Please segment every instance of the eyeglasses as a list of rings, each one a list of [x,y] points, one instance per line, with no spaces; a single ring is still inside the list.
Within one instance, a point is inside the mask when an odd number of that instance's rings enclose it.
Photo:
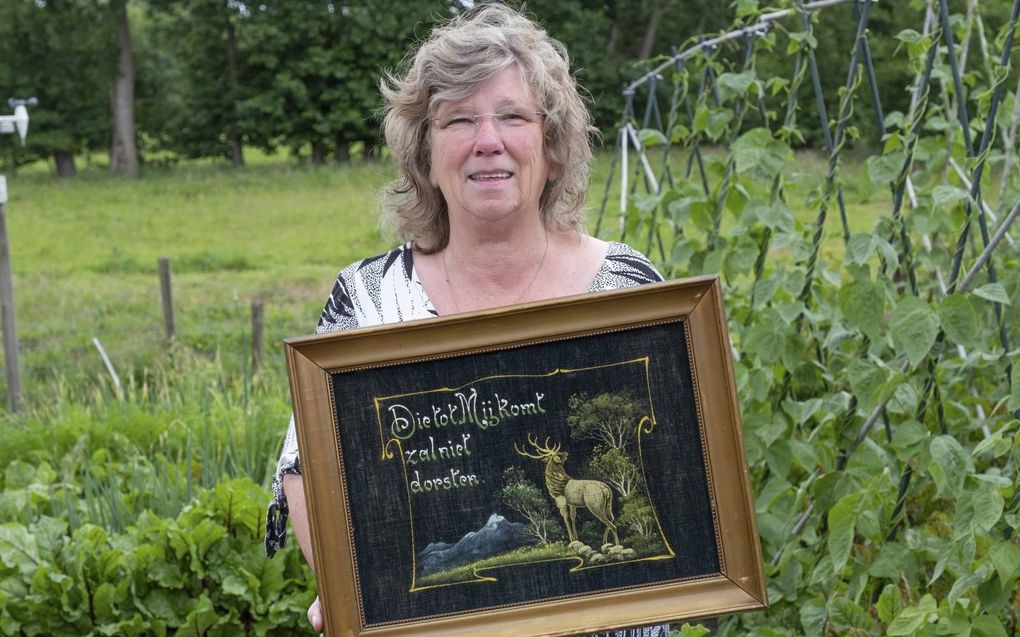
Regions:
[[[542,117],[546,116],[546,112],[534,112],[502,111],[502,112],[472,115],[461,113],[429,119],[436,124],[436,129],[456,134],[474,134],[480,129],[482,118],[491,118],[495,126],[501,129],[508,129],[519,128],[538,121]]]

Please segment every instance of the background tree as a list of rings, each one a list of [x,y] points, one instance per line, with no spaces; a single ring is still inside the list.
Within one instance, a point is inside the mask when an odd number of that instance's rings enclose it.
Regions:
[[[53,157],[59,177],[70,177],[76,174],[75,156],[85,152],[107,149],[110,140],[109,91],[114,76],[115,42],[107,8],[94,1],[48,0],[7,0],[0,3],[0,95],[4,109],[8,97],[38,97],[39,105],[31,111],[32,134],[28,136],[26,149],[17,151],[15,161],[22,162]]]
[[[139,161],[135,135],[134,106],[135,73],[133,48],[126,0],[115,0],[110,3],[110,9],[115,24],[117,55],[117,75],[111,88],[112,138],[110,152],[110,167],[111,171],[129,176],[137,176],[139,169]]]
[[[727,27],[733,19],[733,12],[728,3],[711,0],[687,0],[682,3],[666,0],[576,0],[570,1],[548,0],[532,0],[522,4],[526,11],[544,25],[551,35],[565,44],[572,58],[572,66],[581,85],[590,93],[592,100],[590,107],[597,126],[603,133],[603,142],[610,144],[624,105],[622,94],[623,87],[642,73],[650,64],[642,59],[670,54],[672,48],[700,33],[715,32]],[[511,2],[517,7],[523,3]]]
[[[562,535],[560,525],[554,520],[547,496],[527,478],[523,470],[517,467],[511,467],[506,470],[503,477],[504,485],[501,491],[501,501],[522,517],[527,522],[529,534],[535,539],[536,543],[544,545]]]
[[[245,145],[272,151],[282,147],[322,164],[331,153],[342,161],[359,145],[366,155],[381,144],[378,84],[385,70],[398,68],[408,49],[427,35],[435,22],[467,8],[461,0],[268,0],[256,4],[234,0],[5,0],[0,7],[0,97],[37,95],[29,146],[16,151],[17,162],[53,157],[59,175],[74,175],[76,155],[110,152],[110,169],[131,174],[138,169],[130,144],[135,139],[138,153],[162,160],[220,156],[242,166]],[[747,0],[735,4],[703,0],[533,0],[525,4],[512,0],[567,46],[579,81],[591,94],[591,110],[606,142],[611,140],[624,106],[621,88],[678,48],[686,48],[698,38],[750,22],[773,5]],[[895,36],[905,29],[921,30],[925,1],[913,1],[870,5],[871,50],[884,112],[907,111],[912,73]],[[818,65],[831,119],[852,51],[858,3],[848,3],[812,13]],[[986,84],[993,67],[982,55],[981,34],[993,50],[1010,11],[1010,0],[981,0],[982,30],[965,15],[974,0],[949,0],[958,52],[970,41],[963,87]],[[799,102],[804,143],[818,147],[822,137],[810,81],[803,83]],[[868,91],[861,91],[852,121],[851,138],[877,139],[878,124]],[[761,80],[790,77],[793,55],[764,55],[756,71]],[[950,121],[956,108],[948,67],[936,68],[932,85]],[[979,124],[983,101],[981,95],[968,95],[972,119]],[[768,109],[781,113],[783,94],[767,98]],[[726,45],[718,53],[734,59],[742,55],[739,46]],[[799,18],[786,18],[780,28],[800,31]],[[661,109],[667,109],[667,86],[659,92]],[[1006,121],[1013,97],[999,115]],[[748,117],[744,126],[758,125],[756,117]]]
[[[379,114],[382,104],[378,86],[385,69],[396,67],[419,31],[428,32],[432,20],[447,13],[443,3],[349,0],[338,2],[288,2],[277,0],[254,7],[241,35],[249,90],[240,107],[247,120],[259,122],[260,129],[268,125],[273,134],[257,136],[260,144],[270,151],[282,145],[296,155],[309,148],[313,164],[322,165],[331,150],[340,161],[348,159],[352,143],[360,143],[366,155],[381,143]]]
[[[643,405],[626,393],[600,393],[591,398],[584,394],[572,395],[568,401],[570,412],[567,421],[573,439],[578,440],[584,439],[593,440],[602,445],[608,450],[614,449],[624,451],[635,436],[638,423],[645,415]]]
[[[251,14],[248,5],[234,0],[191,0],[181,3],[164,0],[150,0],[150,9],[153,13],[151,41],[166,47],[180,71],[163,77],[172,83],[161,88],[164,95],[173,95],[178,107],[165,111],[169,118],[162,127],[168,149],[185,157],[228,157],[235,167],[244,165],[243,148],[246,142],[264,133],[257,122],[244,119],[241,104],[258,80],[248,76],[244,61],[247,53],[241,41]]]

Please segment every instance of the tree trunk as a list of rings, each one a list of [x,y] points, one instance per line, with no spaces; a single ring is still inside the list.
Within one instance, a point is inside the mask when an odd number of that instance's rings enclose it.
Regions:
[[[313,142],[312,147],[312,152],[311,156],[313,166],[321,166],[325,164],[327,153],[327,149],[324,143],[320,142]]]
[[[345,163],[349,162],[351,158],[350,151],[350,143],[345,140],[338,140],[335,151],[335,159],[337,163]]]
[[[657,1],[653,6],[646,29],[639,54],[639,59],[646,59],[651,57],[654,47],[659,22],[661,17],[665,10]]]
[[[611,56],[615,53],[620,31],[618,11],[615,1],[611,0],[605,4],[606,13],[610,21],[610,28],[606,46],[606,53]]]
[[[230,89],[230,108],[233,120],[228,125],[227,135],[233,167],[244,167],[243,149],[241,137],[238,131],[237,118],[237,92],[239,72],[238,72],[236,35],[233,20],[228,16],[226,24],[226,39],[228,70],[228,78]]]
[[[119,73],[111,90],[112,127],[113,133],[110,154],[110,168],[111,172],[133,177],[137,176],[139,171],[139,162],[135,136],[134,114],[133,110],[135,73],[133,63],[133,52],[126,6],[126,2],[120,2],[115,10],[117,36]]]
[[[67,179],[76,176],[76,170],[74,154],[68,151],[54,151],[53,155],[55,160],[58,177]]]
[[[230,158],[233,166],[239,168],[245,165],[242,142],[234,130],[228,141],[229,142]]]

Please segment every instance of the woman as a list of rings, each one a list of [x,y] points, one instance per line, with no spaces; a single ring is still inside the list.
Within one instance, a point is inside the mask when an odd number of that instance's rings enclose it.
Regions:
[[[386,217],[398,234],[410,240],[387,253],[352,264],[339,273],[316,330],[321,333],[483,309],[562,296],[620,288],[662,280],[646,258],[624,244],[610,244],[584,234],[582,212],[592,154],[589,139],[594,130],[570,72],[566,49],[530,20],[502,5],[487,5],[435,30],[414,56],[404,76],[390,76],[380,86],[386,102],[384,127],[387,143],[404,176],[387,188]],[[270,556],[284,544],[288,514],[305,558],[312,559],[294,425],[292,420],[273,484],[274,498],[268,513],[266,547]],[[316,631],[322,628],[318,600],[307,613]],[[646,632],[658,636],[661,626]]]

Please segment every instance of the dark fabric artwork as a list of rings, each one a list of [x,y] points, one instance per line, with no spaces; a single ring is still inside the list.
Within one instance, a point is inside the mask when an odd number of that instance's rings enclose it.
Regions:
[[[529,602],[624,589],[715,574],[720,570],[713,510],[710,499],[684,322],[679,321],[623,331],[398,366],[333,373],[332,378],[343,475],[347,484],[363,622],[370,626]]]

